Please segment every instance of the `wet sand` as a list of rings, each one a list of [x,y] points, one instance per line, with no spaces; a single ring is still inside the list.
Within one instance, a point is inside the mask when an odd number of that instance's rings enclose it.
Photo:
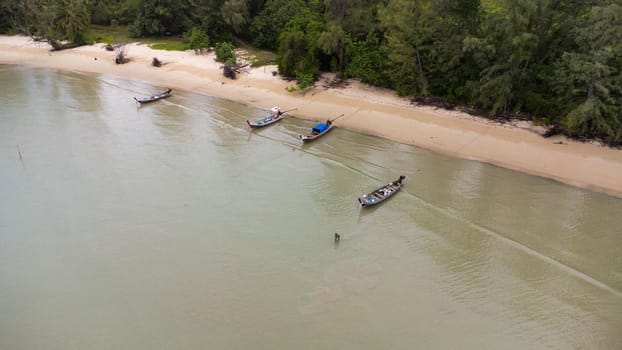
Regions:
[[[127,44],[126,51],[130,63],[117,66],[114,62],[115,52],[105,51],[103,43],[52,53],[48,44],[34,42],[24,36],[0,36],[0,64],[15,64],[90,73],[108,74],[130,79],[149,81],[163,89],[167,87],[201,93],[267,109],[276,104],[283,110],[295,108],[294,116],[307,119],[322,120],[344,114],[334,125],[364,133],[376,135],[453,156],[480,161],[560,181],[568,184],[622,197],[622,151],[605,147],[596,143],[581,143],[559,136],[545,139],[537,133],[538,128],[525,122],[509,124],[501,124],[459,112],[412,105],[408,99],[398,97],[394,92],[369,86],[353,80],[340,87],[330,87],[331,74],[325,74],[312,90],[304,92],[288,92],[287,88],[296,84],[271,73],[277,69],[274,65],[254,68],[240,74],[237,80],[223,78],[219,63],[214,61],[214,54],[196,55],[191,51],[184,52],[155,50],[139,43]],[[161,68],[151,67],[151,61],[154,56],[165,63]]]

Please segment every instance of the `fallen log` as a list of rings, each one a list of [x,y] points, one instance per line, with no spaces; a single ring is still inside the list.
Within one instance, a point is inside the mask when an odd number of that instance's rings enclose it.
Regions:
[[[223,68],[223,75],[228,78],[235,80],[237,78],[237,74],[241,73],[242,68],[244,68],[250,65],[249,63],[248,63],[240,65],[241,64],[230,65],[232,64],[226,64],[220,68]]]
[[[66,43],[64,43],[54,39],[47,39],[48,43],[53,47],[52,51],[59,51],[67,49],[70,49],[85,45],[86,44],[74,43],[70,42]]]

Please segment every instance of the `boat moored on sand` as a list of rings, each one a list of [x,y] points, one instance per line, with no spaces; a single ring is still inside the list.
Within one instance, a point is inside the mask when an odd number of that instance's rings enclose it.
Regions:
[[[140,104],[144,104],[149,103],[165,98],[169,97],[173,94],[171,89],[167,89],[166,91],[153,95],[149,97],[139,98],[134,97],[135,101]]]
[[[283,119],[283,118],[287,112],[295,110],[296,108],[285,111],[280,111],[280,109],[276,106],[272,108],[270,115],[259,119],[253,120],[248,120],[246,121],[249,128],[258,128],[267,126],[277,122]]]
[[[328,120],[324,123],[320,123],[316,125],[312,128],[311,133],[304,135],[299,135],[300,139],[304,142],[309,142],[314,140],[324,135],[330,131],[333,127],[332,122],[331,120]]]

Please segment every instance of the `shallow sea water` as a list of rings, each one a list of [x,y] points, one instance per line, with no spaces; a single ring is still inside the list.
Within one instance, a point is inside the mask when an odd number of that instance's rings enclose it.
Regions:
[[[131,97],[147,96],[165,88],[116,78],[0,65],[0,217],[0,349],[532,349],[621,349],[622,341],[622,200],[482,163],[443,156],[419,148],[338,128],[313,143],[301,145],[297,137],[311,128],[314,122],[291,117],[266,128],[248,131],[245,120],[262,117],[266,111],[219,99],[175,90],[171,98],[138,108]],[[356,197],[406,174],[404,190],[378,207],[359,209]],[[338,244],[333,241],[334,231],[343,237]]]

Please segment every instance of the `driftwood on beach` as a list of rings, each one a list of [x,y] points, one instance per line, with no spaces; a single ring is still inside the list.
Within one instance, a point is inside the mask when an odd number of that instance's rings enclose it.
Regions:
[[[58,51],[75,48],[81,46],[85,45],[84,44],[65,42],[66,43],[53,39],[47,39],[47,41],[52,47],[52,51]]]
[[[549,126],[543,134],[542,136],[546,138],[554,136],[562,133],[562,129],[556,124],[552,124],[554,125]]]
[[[223,75],[228,78],[235,80],[237,77],[237,73],[238,75],[241,71],[243,67],[244,68],[250,65],[251,64],[248,63],[244,64],[226,64],[220,68],[224,69],[223,70]]]
[[[121,44],[123,45],[116,46],[114,49],[116,53],[115,59],[115,63],[118,64],[124,64],[130,62],[129,58],[126,57],[125,44]]]

